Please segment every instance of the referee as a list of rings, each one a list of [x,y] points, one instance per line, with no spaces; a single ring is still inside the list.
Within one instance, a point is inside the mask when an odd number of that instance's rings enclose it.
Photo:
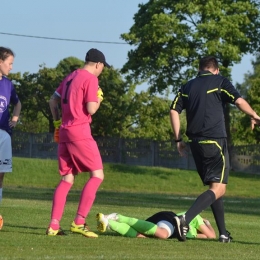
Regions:
[[[247,102],[241,96],[229,80],[219,74],[218,60],[213,56],[209,56],[201,59],[199,63],[199,72],[196,78],[192,79],[182,86],[172,103],[170,109],[170,119],[178,151],[181,156],[185,156],[185,152],[186,148],[181,136],[179,114],[186,109],[186,117],[187,125],[186,134],[189,139],[190,147],[196,166],[199,175],[204,185],[209,185],[209,189],[201,194],[187,211],[185,215],[175,217],[176,230],[179,241],[185,241],[188,230],[190,221],[208,207],[211,206],[212,211],[219,231],[219,241],[226,243],[233,241],[231,235],[226,229],[225,224],[223,199],[222,198],[225,193],[229,175],[230,165],[227,144],[227,136],[225,127],[224,110],[226,103],[234,104],[243,112],[251,117],[252,122],[259,122],[260,118]]]

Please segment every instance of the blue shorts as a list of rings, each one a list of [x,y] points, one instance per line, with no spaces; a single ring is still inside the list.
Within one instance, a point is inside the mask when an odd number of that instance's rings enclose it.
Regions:
[[[11,138],[9,134],[4,130],[0,129],[0,173],[12,172],[12,151]]]

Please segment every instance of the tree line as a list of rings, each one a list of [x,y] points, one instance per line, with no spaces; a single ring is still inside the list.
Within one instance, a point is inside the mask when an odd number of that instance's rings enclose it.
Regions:
[[[240,62],[243,56],[247,54],[255,54],[255,59],[252,63],[253,67],[253,72],[245,74],[244,82],[236,86],[239,91],[258,113],[260,113],[260,105],[258,91],[260,64],[260,57],[258,53],[260,37],[260,2],[255,0],[245,1],[222,0],[217,1],[209,0],[180,1],[166,0],[151,0],[144,4],[139,4],[139,8],[134,17],[134,23],[127,33],[121,34],[121,38],[127,42],[132,48],[128,53],[128,60],[121,69],[105,69],[99,78],[99,82],[104,94],[104,100],[92,123],[92,132],[94,136],[115,136],[127,138],[148,138],[154,140],[171,140],[172,134],[169,119],[170,94],[175,94],[180,86],[197,74],[198,62],[201,57],[208,55],[213,55],[219,59],[221,74],[231,79],[231,70],[233,65]],[[38,73],[18,73],[10,74],[23,105],[20,125],[18,127],[21,131],[37,133],[42,132],[53,132],[53,124],[48,102],[51,95],[65,76],[70,72],[83,66],[83,61],[73,57],[69,57],[60,61],[55,68],[48,68],[41,64]],[[259,129],[251,131],[249,118],[238,111],[235,107],[228,105],[225,112],[226,123],[229,144],[237,145],[260,142]],[[137,93],[135,87],[145,82],[149,85],[147,90]],[[182,132],[185,133],[185,114],[182,114]]]

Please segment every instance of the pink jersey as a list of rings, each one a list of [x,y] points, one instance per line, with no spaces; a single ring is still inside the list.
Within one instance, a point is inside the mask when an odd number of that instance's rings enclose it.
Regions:
[[[60,142],[66,142],[77,141],[88,138],[92,138],[91,133],[90,124],[92,121],[91,115],[87,112],[86,105],[87,102],[98,102],[97,94],[98,88],[98,78],[86,70],[82,69],[77,69],[67,76],[62,82],[56,90],[56,94],[60,95],[61,101],[62,119],[62,123],[59,134]]]

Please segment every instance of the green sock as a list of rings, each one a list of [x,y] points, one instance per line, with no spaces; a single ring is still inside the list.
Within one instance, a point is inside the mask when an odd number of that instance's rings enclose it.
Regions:
[[[129,237],[135,238],[136,237],[138,232],[131,227],[127,224],[126,223],[122,223],[112,220],[108,220],[110,228],[114,231],[124,236]]]
[[[118,214],[118,222],[125,223],[127,224],[138,232],[144,235],[150,236],[154,236],[155,233],[157,229],[157,225],[153,223],[144,220],[140,220],[135,218],[128,217]]]

